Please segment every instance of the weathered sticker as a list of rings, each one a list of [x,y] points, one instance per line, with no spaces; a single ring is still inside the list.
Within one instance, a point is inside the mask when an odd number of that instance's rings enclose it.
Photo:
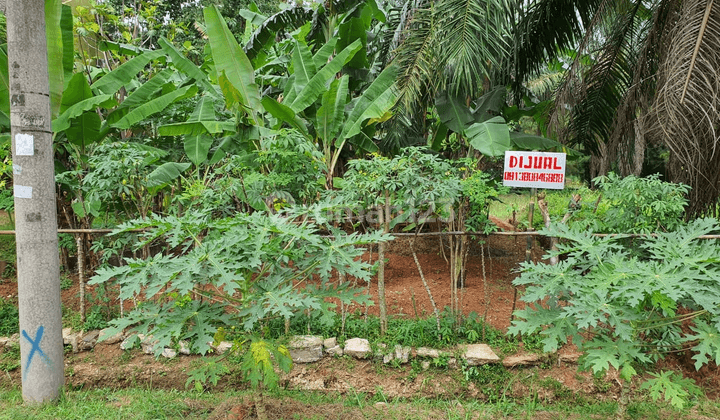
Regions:
[[[34,136],[30,134],[26,134],[18,133],[15,137],[16,155],[21,156],[30,156],[34,155]]]
[[[14,185],[14,197],[19,198],[32,198],[32,187],[28,186],[16,185]]]
[[[17,164],[13,164],[13,174],[16,175],[21,175],[22,171],[22,166]]]

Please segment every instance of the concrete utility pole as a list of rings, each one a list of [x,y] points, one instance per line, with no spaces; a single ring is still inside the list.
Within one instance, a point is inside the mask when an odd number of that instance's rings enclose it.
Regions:
[[[13,172],[16,230],[22,385],[23,400],[27,403],[38,403],[56,399],[64,383],[64,371],[56,207],[47,50],[45,28],[44,0],[11,0],[6,5],[10,94]]]

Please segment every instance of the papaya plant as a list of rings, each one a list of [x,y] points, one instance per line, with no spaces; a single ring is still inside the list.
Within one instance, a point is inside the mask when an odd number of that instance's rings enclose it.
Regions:
[[[231,217],[216,218],[212,208],[201,208],[179,216],[156,216],[144,221],[138,220],[120,225],[116,233],[138,228],[148,229],[145,242],[161,239],[170,246],[165,251],[145,259],[126,258],[124,266],[99,269],[90,284],[116,283],[121,287],[120,299],[136,299],[142,295],[142,301],[123,318],[110,321],[115,331],[130,329],[133,333],[151,334],[157,342],[156,354],[160,354],[164,347],[176,345],[181,340],[186,340],[194,351],[204,354],[210,350],[210,344],[219,327],[230,328],[238,326],[245,331],[251,331],[261,322],[276,317],[289,318],[309,308],[328,313],[334,305],[327,298],[338,298],[346,304],[353,302],[366,303],[368,297],[352,287],[350,282],[336,280],[354,278],[367,282],[372,274],[371,266],[359,258],[363,251],[361,246],[388,239],[380,233],[349,235],[328,225],[295,218],[292,212],[273,214],[265,212],[239,213]],[[329,231],[333,237],[320,236],[318,231]]]
[[[718,241],[699,237],[720,232],[720,225],[715,219],[699,219],[679,226],[672,232],[657,232],[632,242],[626,241],[624,235],[598,237],[580,227],[553,225],[542,233],[561,238],[557,252],[550,252],[548,256],[565,256],[557,265],[529,262],[521,264],[521,274],[512,283],[525,288],[522,300],[527,304],[525,309],[517,310],[508,334],[540,334],[546,352],[555,351],[571,339],[581,352],[580,367],[595,373],[606,372],[612,368],[617,370],[625,393],[630,383],[639,378],[643,371],[654,371],[654,364],[672,352],[689,352],[695,361],[695,368],[699,369],[710,362],[720,363],[720,259],[717,252]],[[645,382],[655,399],[663,395],[675,406],[683,407],[696,387],[687,380],[671,380],[668,372],[661,372]]]

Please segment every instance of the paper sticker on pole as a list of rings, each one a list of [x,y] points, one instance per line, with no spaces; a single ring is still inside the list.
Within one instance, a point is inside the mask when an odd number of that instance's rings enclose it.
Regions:
[[[513,187],[539,188],[552,189],[563,189],[565,184],[566,153],[535,152],[513,151],[505,151],[505,158],[503,180],[503,185]]]

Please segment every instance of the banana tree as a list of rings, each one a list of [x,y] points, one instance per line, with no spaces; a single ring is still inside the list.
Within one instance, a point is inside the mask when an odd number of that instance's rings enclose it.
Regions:
[[[349,88],[350,76],[341,72],[344,65],[351,61],[363,44],[358,39],[341,50],[328,64],[322,65],[326,60],[325,55],[338,40],[333,39],[313,55],[305,44],[297,41],[292,61],[295,77],[286,89],[283,104],[269,96],[262,99],[266,110],[277,119],[276,126],[285,123],[313,137],[314,142],[322,148],[327,167],[326,180],[326,188],[331,189],[334,171],[343,148],[349,142],[357,149],[372,152],[378,149],[372,140],[375,124],[387,118],[396,98],[393,86],[397,72],[394,66],[389,66],[357,97],[353,99]],[[302,127],[308,119],[313,125],[308,129]]]
[[[557,149],[570,153],[577,153],[561,144],[545,137],[512,131],[506,121],[525,115],[533,115],[532,111],[520,111],[516,106],[511,108],[507,107],[505,102],[506,88],[502,86],[491,90],[476,100],[472,107],[446,91],[442,92],[437,96],[435,105],[440,120],[435,131],[435,136],[430,141],[434,149],[438,149],[443,139],[452,132],[464,136],[470,146],[485,156],[502,156],[505,151],[517,149],[526,150],[546,150]]]

